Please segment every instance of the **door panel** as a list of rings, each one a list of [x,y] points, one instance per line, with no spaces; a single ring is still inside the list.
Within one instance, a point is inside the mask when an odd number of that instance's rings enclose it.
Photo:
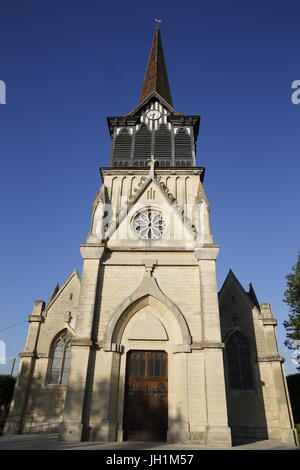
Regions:
[[[167,353],[162,351],[128,351],[127,357],[124,414],[124,440],[157,441],[165,441],[168,424],[168,374]]]

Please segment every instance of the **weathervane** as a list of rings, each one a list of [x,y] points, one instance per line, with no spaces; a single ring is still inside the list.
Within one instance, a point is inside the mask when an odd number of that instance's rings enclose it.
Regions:
[[[156,18],[155,19],[156,25],[156,29],[160,28],[159,27],[159,22],[160,24],[163,20]]]

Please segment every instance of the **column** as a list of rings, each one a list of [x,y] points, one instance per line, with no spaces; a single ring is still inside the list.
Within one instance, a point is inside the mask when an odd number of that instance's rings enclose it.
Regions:
[[[269,394],[276,390],[275,399],[275,408],[277,406],[276,419],[274,419],[274,408],[272,411],[272,416],[267,406],[266,409],[266,414],[269,438],[279,439],[292,445],[297,445],[297,433],[294,427],[293,419],[286,380],[283,368],[283,359],[279,354],[275,328],[276,328],[277,322],[272,313],[271,305],[267,303],[260,304],[262,319],[266,337],[266,346],[267,356],[259,355],[258,360],[262,379],[265,383],[265,387],[263,387],[264,398],[266,403],[270,402]],[[271,376],[271,383],[267,378]]]
[[[6,422],[4,434],[12,434],[17,433],[22,434],[26,424],[31,422],[34,415],[28,412],[28,403],[31,387],[32,379],[34,372],[36,360],[36,352],[41,325],[44,321],[43,313],[45,305],[44,301],[39,300],[34,302],[34,307],[32,313],[28,318],[29,323],[30,323],[26,342],[24,352],[20,353],[19,355],[21,359],[18,375],[9,417]]]
[[[118,421],[117,423],[118,407],[119,377],[120,361],[120,356],[123,349],[121,345],[114,344],[111,351],[102,350],[97,351],[95,373],[94,383],[91,407],[90,430],[90,439],[93,441],[117,441],[117,433]]]
[[[80,251],[84,260],[77,318],[75,328],[77,335],[72,342],[72,351],[70,373],[65,403],[64,416],[59,432],[59,440],[79,442],[82,438],[83,428],[83,423],[82,419],[87,379],[90,350],[93,343],[91,339],[98,283],[99,269],[102,255],[104,251],[104,244],[81,244]]]
[[[216,274],[215,263],[219,250],[218,245],[210,244],[205,244],[196,248],[194,252],[199,264],[200,289],[201,293],[201,310],[203,334],[202,343],[204,356],[205,382],[205,396],[206,402],[207,424],[206,441],[207,445],[220,446],[231,446],[231,432],[228,423],[224,370],[223,355],[223,351],[224,345],[221,340],[221,334]]]

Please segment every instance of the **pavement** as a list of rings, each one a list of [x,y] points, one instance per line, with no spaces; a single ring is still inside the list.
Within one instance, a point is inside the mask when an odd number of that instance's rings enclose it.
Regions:
[[[166,443],[136,442],[129,441],[123,442],[82,442],[78,443],[64,442],[58,442],[57,434],[30,434],[7,436],[0,436],[0,450],[94,450],[117,451],[140,450],[156,450],[163,451],[167,450],[176,451],[182,451],[189,450],[193,451],[204,450],[300,450],[300,447],[296,448],[280,441],[272,440],[264,440],[246,444],[236,445],[232,447],[225,448],[212,447],[196,445],[190,445]]]

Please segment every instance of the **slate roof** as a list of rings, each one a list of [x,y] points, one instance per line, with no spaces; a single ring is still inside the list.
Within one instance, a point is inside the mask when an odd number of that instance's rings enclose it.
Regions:
[[[166,102],[172,106],[172,101],[168,78],[167,71],[164,58],[161,36],[159,28],[158,27],[155,31],[150,54],[144,79],[140,101],[143,101],[150,95],[154,92],[158,93]]]

